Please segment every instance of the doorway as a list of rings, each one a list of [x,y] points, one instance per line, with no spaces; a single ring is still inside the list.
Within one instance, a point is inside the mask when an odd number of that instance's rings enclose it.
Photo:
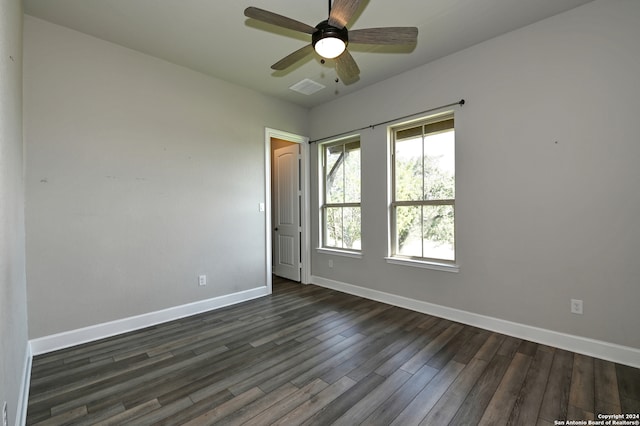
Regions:
[[[272,291],[272,274],[305,284],[310,282],[309,174],[308,169],[308,138],[272,129],[266,129],[265,138],[265,151],[267,175],[266,196],[267,204],[266,208],[267,254],[266,280],[268,289]]]

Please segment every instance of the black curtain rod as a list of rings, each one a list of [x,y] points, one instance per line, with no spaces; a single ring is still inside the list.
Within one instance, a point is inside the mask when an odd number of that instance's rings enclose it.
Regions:
[[[445,108],[457,105],[461,106],[465,104],[465,100],[461,99],[460,101],[453,103],[433,108],[423,111],[407,115],[390,120],[385,121],[349,131],[318,139],[309,141],[309,144],[315,143],[326,140],[349,134],[355,132],[368,129],[372,129],[378,126],[391,123],[400,120],[418,115],[423,114]]]

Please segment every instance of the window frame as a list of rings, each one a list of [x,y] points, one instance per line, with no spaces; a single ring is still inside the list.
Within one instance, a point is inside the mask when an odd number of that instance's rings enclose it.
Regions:
[[[457,224],[455,206],[456,202],[457,168],[454,168],[454,197],[428,200],[423,199],[414,201],[396,200],[396,142],[398,133],[413,128],[422,127],[422,156],[424,160],[424,137],[454,130],[454,156],[456,151],[455,120],[455,111],[445,111],[414,120],[393,125],[388,128],[389,133],[390,163],[389,204],[389,255],[386,259],[389,263],[406,265],[439,270],[458,272],[457,236],[456,232]],[[426,206],[440,206],[442,205],[452,206],[453,212],[453,259],[449,259],[419,256],[402,255],[398,253],[397,226],[396,212],[398,207],[409,207],[414,206],[422,208]],[[451,119],[451,126],[445,127],[437,123],[444,123]],[[433,126],[434,130],[425,132],[426,126]],[[424,241],[420,252],[424,255]]]
[[[358,208],[360,211],[360,217],[362,217],[362,209],[361,205],[362,197],[362,148],[360,134],[352,135],[339,139],[325,142],[318,144],[319,150],[319,160],[320,164],[319,171],[319,213],[320,217],[319,224],[319,244],[318,251],[339,254],[343,254],[350,257],[360,257],[363,248],[357,249],[332,246],[327,244],[326,209],[331,208]],[[359,189],[360,195],[360,202],[327,203],[327,148],[338,146],[343,146],[343,151],[345,146],[357,142],[360,158],[360,168],[359,172],[360,178],[360,185]],[[362,222],[360,222],[360,234],[362,242]]]

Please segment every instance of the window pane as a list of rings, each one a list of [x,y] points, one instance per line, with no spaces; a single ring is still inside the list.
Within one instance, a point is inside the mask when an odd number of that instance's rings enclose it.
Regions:
[[[322,247],[354,250],[361,250],[361,219],[360,214],[361,186],[361,160],[360,155],[361,151],[359,138],[351,138],[342,142],[323,146],[322,150],[324,163],[324,198],[321,212],[323,221],[322,240]]]
[[[400,141],[396,141],[395,146],[395,201],[417,201],[422,200],[423,186],[422,175],[423,177],[422,158],[422,138],[407,139]]]
[[[344,169],[344,195],[345,197],[344,202],[349,203],[353,203],[360,202],[361,175],[360,174],[360,153],[359,142],[348,144],[345,146]]]
[[[424,257],[448,260],[455,260],[454,239],[454,206],[450,205],[439,205],[437,206],[423,206],[423,243]]]
[[[394,251],[391,255],[447,261],[455,261],[455,228],[454,217],[455,183],[455,134],[453,113],[449,112],[426,117],[421,124],[410,127],[395,127],[393,135],[393,199],[392,226],[394,230],[392,247]]]
[[[424,158],[425,200],[451,199],[455,199],[455,142],[454,131],[448,131],[446,132],[433,134],[425,136],[424,151]]]
[[[344,169],[343,165],[344,155],[343,145],[327,147],[325,151],[326,159],[326,203],[344,203]]]
[[[332,208],[325,208],[325,233],[324,231],[325,238],[324,245],[328,247],[342,247],[343,231],[342,208],[338,207]]]
[[[397,254],[405,256],[422,257],[422,239],[421,206],[399,206],[395,208],[396,219],[396,248]]]
[[[343,248],[361,250],[361,209],[358,207],[345,207],[343,210]]]

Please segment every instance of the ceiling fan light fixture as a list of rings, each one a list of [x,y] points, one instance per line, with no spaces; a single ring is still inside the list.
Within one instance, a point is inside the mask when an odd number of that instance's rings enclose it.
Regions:
[[[324,21],[316,27],[318,29],[312,35],[312,44],[316,52],[322,57],[328,59],[332,59],[341,55],[344,51],[348,43],[348,34],[346,28],[340,29],[329,25],[327,21]]]
[[[346,44],[341,39],[334,37],[328,37],[321,39],[315,44],[314,48],[317,53],[324,58],[328,59],[332,59],[337,57],[344,52],[346,48]]]

